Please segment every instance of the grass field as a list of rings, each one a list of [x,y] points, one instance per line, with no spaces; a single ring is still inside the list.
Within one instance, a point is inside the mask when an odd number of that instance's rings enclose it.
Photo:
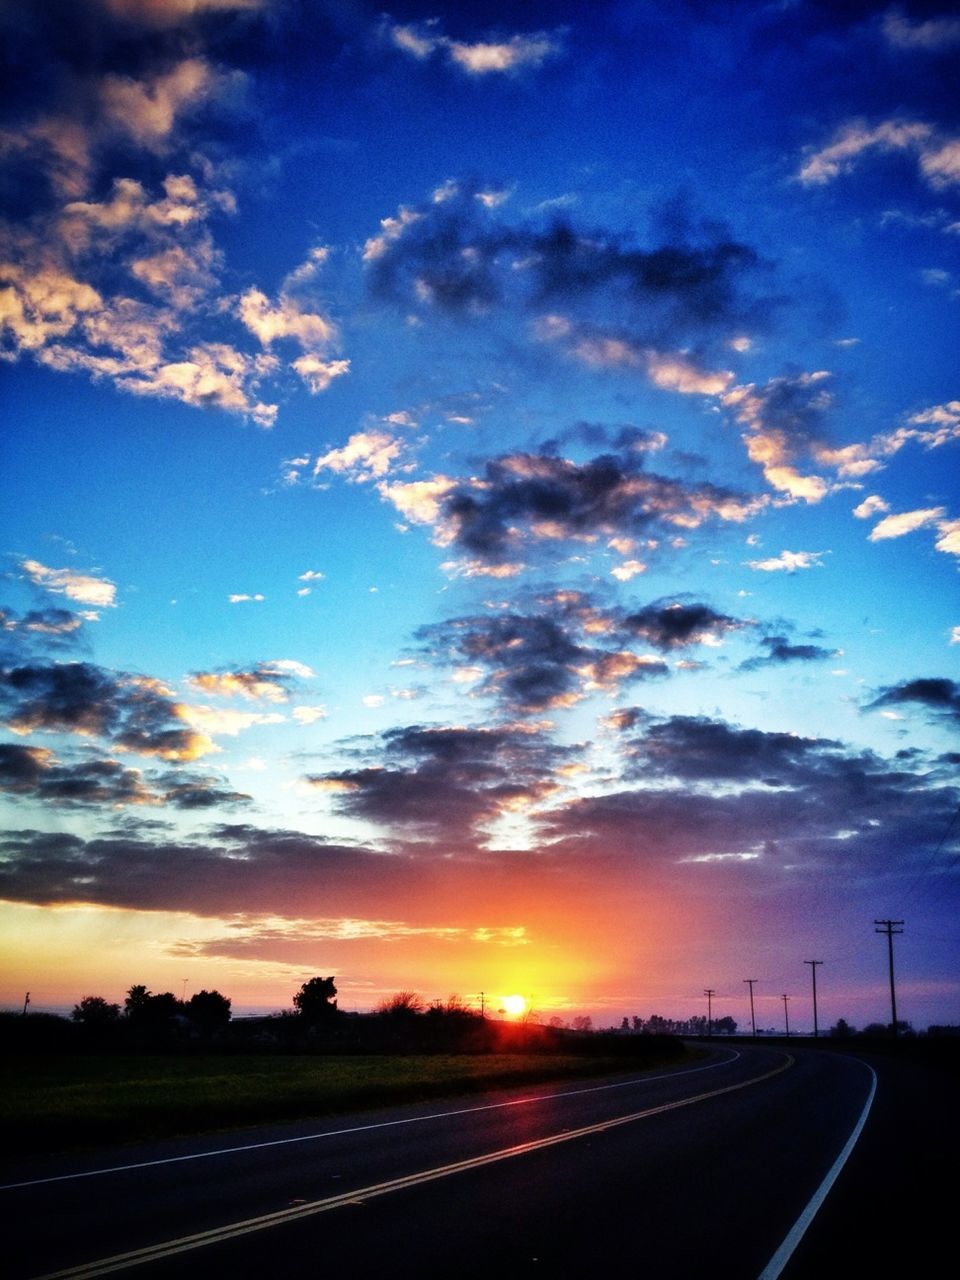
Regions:
[[[526,1083],[639,1069],[622,1058],[519,1054],[390,1056],[202,1055],[195,1056],[50,1054],[41,1056],[12,1055],[0,1064],[0,1143],[7,1156],[41,1153],[195,1133],[249,1124],[302,1118]]]

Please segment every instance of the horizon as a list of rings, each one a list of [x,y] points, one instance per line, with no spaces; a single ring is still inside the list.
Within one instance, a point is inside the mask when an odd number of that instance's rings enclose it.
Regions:
[[[712,987],[721,1015],[749,1025],[748,975],[756,979],[757,1022],[812,1026],[810,960],[817,959],[819,1026],[889,1021],[887,946],[875,922],[894,919],[898,1017],[916,1027],[960,1024],[960,467],[960,104],[955,75],[960,26],[949,4],[710,4],[480,0],[468,16],[452,3],[302,0],[60,0],[0,15],[9,96],[0,125],[0,368],[8,414],[0,644],[0,1003],[64,1007],[144,981],[155,991],[217,989],[242,1007],[284,1008],[305,977],[335,973],[343,1007],[368,1009],[397,990],[519,993],[546,1018],[691,1017]]]

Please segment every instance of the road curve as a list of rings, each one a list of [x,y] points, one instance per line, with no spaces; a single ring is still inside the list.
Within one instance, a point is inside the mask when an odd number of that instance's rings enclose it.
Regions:
[[[94,1162],[49,1160],[4,1170],[0,1195],[6,1275],[12,1280],[53,1275],[88,1280],[98,1275],[292,1277],[317,1268],[351,1277],[594,1276],[642,1266],[646,1274],[680,1280],[703,1276],[774,1280],[794,1249],[783,1247],[863,1118],[874,1076],[861,1061],[829,1054],[737,1046],[718,1050],[694,1066],[586,1083],[560,1084],[273,1129],[131,1149]]]

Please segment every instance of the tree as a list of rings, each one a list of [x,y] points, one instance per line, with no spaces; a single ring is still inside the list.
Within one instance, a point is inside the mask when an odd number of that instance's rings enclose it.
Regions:
[[[159,1026],[169,1023],[171,1019],[181,1013],[183,1007],[180,1000],[171,992],[152,994],[143,984],[132,986],[128,991],[125,1001],[125,1017],[140,1025]]]
[[[304,1022],[311,1026],[322,1025],[336,1020],[338,1012],[336,998],[337,990],[334,977],[313,977],[303,984],[293,998],[293,1003]]]
[[[145,1016],[149,1003],[152,998],[151,993],[145,985],[140,984],[132,986],[128,991],[124,1003],[124,1015],[132,1020],[140,1020]]]
[[[102,996],[87,996],[82,998],[78,1004],[74,1006],[71,1016],[73,1021],[92,1027],[103,1027],[117,1022],[120,1015],[120,1008],[119,1004],[107,1002]]]
[[[736,1033],[737,1025],[736,1021],[729,1016],[725,1016],[713,1021],[713,1029],[715,1033],[731,1035]]]
[[[589,1015],[581,1015],[573,1018],[572,1023],[573,1030],[580,1032],[589,1032],[593,1030],[592,1017]]]
[[[205,1033],[210,1033],[227,1025],[231,1015],[231,1000],[215,990],[202,990],[192,995],[186,1006],[187,1015],[199,1030]]]
[[[831,1038],[848,1038],[855,1034],[855,1028],[848,1024],[844,1018],[840,1018],[828,1033]]]
[[[400,991],[380,1002],[375,1009],[378,1014],[394,1018],[411,1018],[424,1012],[425,1008],[424,1001],[418,993],[411,991]]]

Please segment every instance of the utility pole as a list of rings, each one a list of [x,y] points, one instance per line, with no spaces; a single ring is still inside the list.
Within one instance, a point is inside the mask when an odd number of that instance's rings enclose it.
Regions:
[[[485,992],[481,991],[480,994],[481,1018],[484,1019],[485,1017]]]
[[[814,1038],[818,1038],[817,994],[816,975],[816,969],[818,965],[822,965],[823,961],[817,960],[805,960],[804,963],[811,965],[812,971],[813,1006],[814,1024]]]
[[[892,1020],[891,1025],[891,1032],[893,1037],[897,1037],[897,1017],[894,976],[893,939],[895,935],[903,933],[904,920],[875,920],[875,933],[887,935],[888,944],[889,976]]]
[[[708,1000],[708,1038],[712,1038],[712,998],[716,993],[714,989],[704,989],[704,994]]]
[[[26,992],[23,1006],[22,1015],[25,1017],[27,1013],[27,1008],[30,1003],[30,992]]]
[[[786,1033],[786,1037],[789,1038],[790,1032],[789,1024],[788,1005],[789,995],[785,993],[782,996],[784,1006]]]
[[[753,989],[754,985],[758,980],[754,979],[745,979],[744,982],[749,986],[750,994],[751,1023],[752,1029],[752,1037],[756,1038],[756,1029],[754,1007],[754,993]]]

